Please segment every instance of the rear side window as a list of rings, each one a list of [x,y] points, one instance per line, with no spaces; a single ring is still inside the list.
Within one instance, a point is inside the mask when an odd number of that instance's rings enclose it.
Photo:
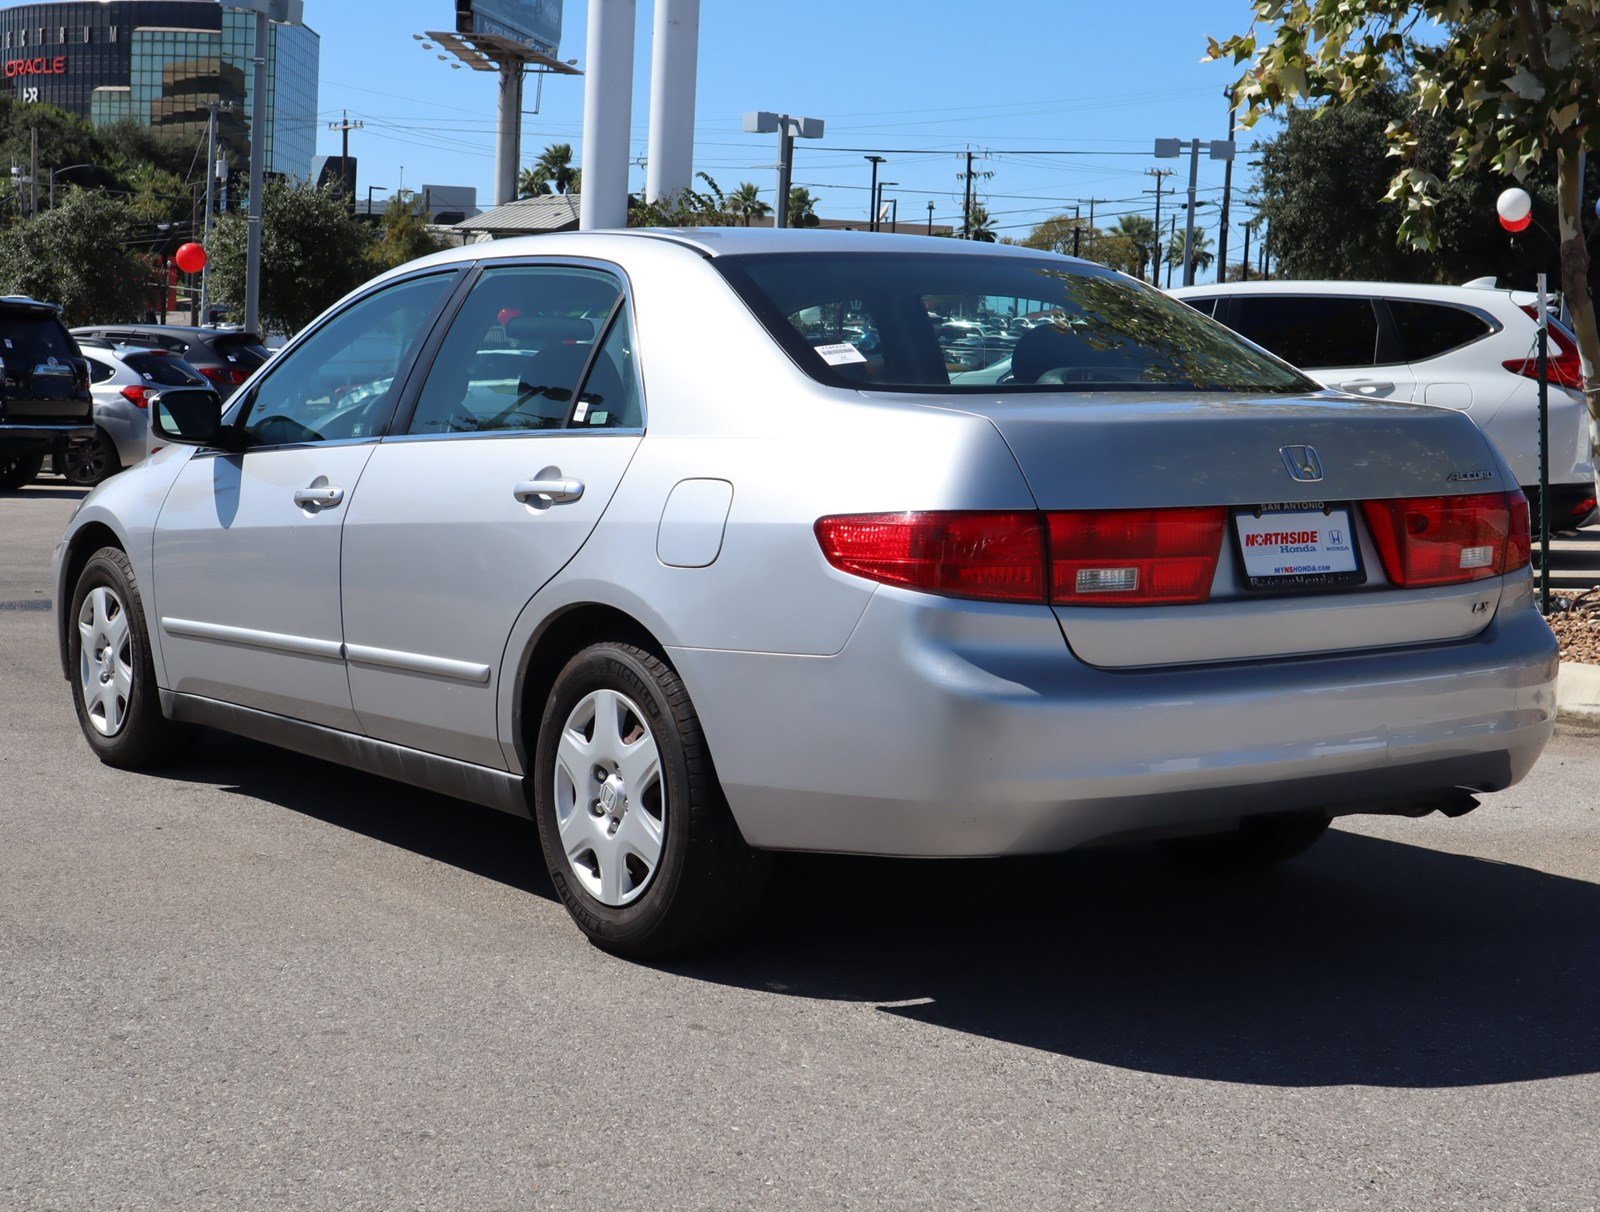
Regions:
[[[1453,306],[1424,302],[1391,300],[1388,305],[1395,322],[1404,358],[1410,363],[1436,357],[1469,344],[1491,333],[1494,329],[1491,324],[1474,313]]]
[[[62,363],[79,355],[75,343],[62,325],[54,316],[35,311],[0,311],[0,356],[8,362],[32,370],[35,365],[46,363],[52,356]]]
[[[115,367],[108,363],[100,361],[92,357],[85,358],[89,365],[91,383],[102,383],[113,377],[115,373]]]
[[[126,353],[123,358],[126,364],[148,382],[164,386],[206,386],[206,380],[180,360],[162,353]]]
[[[1374,366],[1377,355],[1378,324],[1371,301],[1365,298],[1301,297],[1244,295],[1234,296],[1228,316],[1229,327],[1296,366],[1305,369]]]
[[[227,363],[237,365],[248,372],[252,372],[265,363],[269,356],[265,348],[253,342],[248,336],[213,338],[211,342],[212,347],[220,358]],[[201,351],[205,350],[202,344]]]

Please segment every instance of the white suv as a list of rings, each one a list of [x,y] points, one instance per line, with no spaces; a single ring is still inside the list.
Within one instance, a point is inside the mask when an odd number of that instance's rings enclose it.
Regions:
[[[1326,386],[1368,398],[1404,400],[1453,408],[1466,413],[1496,442],[1532,502],[1538,503],[1538,436],[1535,295],[1481,285],[1449,286],[1361,282],[1269,281],[1182,288],[1170,293],[1308,373]],[[1593,515],[1597,501],[1591,430],[1581,394],[1578,349],[1569,331],[1552,323],[1550,358],[1550,439],[1551,527],[1574,527]]]

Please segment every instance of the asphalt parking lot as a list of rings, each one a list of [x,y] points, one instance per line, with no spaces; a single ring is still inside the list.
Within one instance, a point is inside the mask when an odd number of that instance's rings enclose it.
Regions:
[[[53,646],[49,552],[79,493],[45,485],[0,498],[0,1203],[12,1208],[808,1207],[1595,1208],[1600,1189],[1600,734],[1565,725],[1532,777],[1464,819],[1347,823],[1304,859],[1256,881],[1184,877],[1146,850],[1088,852],[1046,861],[944,864],[792,859],[753,940],[708,960],[654,969],[613,960],[581,941],[540,872],[531,824],[241,740],[208,737],[185,766],[155,776],[118,773],[94,763],[78,732]]]

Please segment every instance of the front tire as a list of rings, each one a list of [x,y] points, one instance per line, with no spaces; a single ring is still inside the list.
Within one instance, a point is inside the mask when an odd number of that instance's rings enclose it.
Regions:
[[[42,469],[44,458],[43,454],[22,454],[0,455],[0,490],[16,490],[33,481]]]
[[[603,642],[578,653],[557,677],[540,723],[534,766],[534,808],[543,853],[556,891],[580,928],[598,947],[623,956],[654,959],[698,949],[722,940],[748,922],[765,880],[766,858],[745,845],[720,791],[694,706],[677,672],[654,654],[630,645]]]
[[[139,769],[157,764],[172,755],[183,733],[182,727],[166,719],[161,712],[145,616],[129,559],[119,548],[107,547],[97,550],[87,561],[74,587],[68,619],[68,646],[74,704],[85,737],[102,763],[124,769]]]
[[[1237,831],[1178,839],[1165,843],[1165,849],[1171,857],[1187,866],[1204,870],[1244,870],[1265,868],[1287,861],[1309,850],[1327,831],[1331,823],[1330,818],[1308,813],[1283,813],[1244,818]]]

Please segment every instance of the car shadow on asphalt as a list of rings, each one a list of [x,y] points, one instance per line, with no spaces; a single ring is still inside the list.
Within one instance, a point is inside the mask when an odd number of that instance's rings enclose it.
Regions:
[[[1040,859],[928,862],[815,856],[778,856],[767,906],[744,941],[702,958],[662,966],[682,977],[788,997],[858,1002],[907,1020],[1071,1057],[1156,1074],[1277,1086],[1461,1087],[1600,1072],[1600,886],[1539,871],[1335,830],[1305,857],[1256,876],[1191,875],[1151,848],[1104,849]],[[212,733],[175,776],[235,791],[552,900],[531,822],[239,738]],[[1424,825],[1448,844],[1449,821]]]
[[[0,489],[0,499],[47,500],[81,500],[90,490],[86,487],[42,487],[30,485],[20,489]]]

